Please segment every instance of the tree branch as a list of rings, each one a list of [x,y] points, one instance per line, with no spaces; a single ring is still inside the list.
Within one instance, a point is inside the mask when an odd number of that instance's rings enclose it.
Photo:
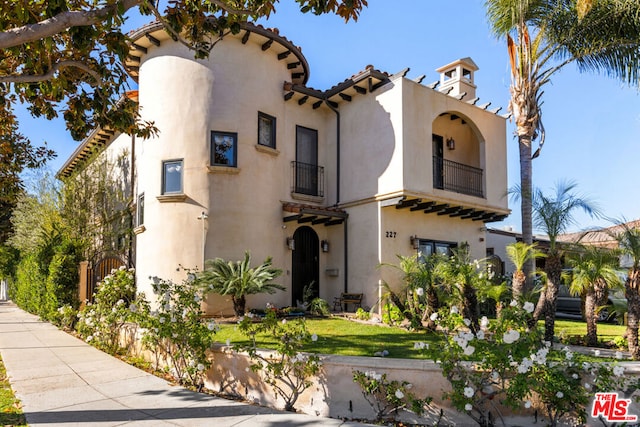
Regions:
[[[119,4],[113,4],[101,8],[90,10],[70,11],[62,12],[52,17],[37,23],[30,24],[0,32],[0,49],[4,49],[43,39],[44,38],[53,36],[71,27],[92,25],[103,21],[105,17],[112,13],[120,7],[124,11],[141,4],[142,0],[121,0]]]
[[[45,81],[53,78],[56,73],[63,68],[72,67],[78,68],[91,76],[96,82],[95,86],[99,84],[101,80],[101,76],[84,63],[79,61],[73,61],[63,61],[52,66],[50,70],[46,73],[38,75],[16,75],[0,76],[0,83],[35,83]]]
[[[251,15],[257,11],[237,9],[231,7],[223,1],[221,0],[210,0],[211,3],[230,14],[235,15]]]
[[[148,6],[151,10],[156,19],[162,24],[166,31],[168,31],[177,41],[185,46],[191,50],[195,50],[194,46],[186,40],[173,28],[168,24],[153,2],[149,2]]]

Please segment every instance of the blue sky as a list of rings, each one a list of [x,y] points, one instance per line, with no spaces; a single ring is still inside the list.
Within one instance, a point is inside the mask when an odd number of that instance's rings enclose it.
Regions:
[[[277,27],[281,34],[302,48],[311,70],[308,86],[318,89],[327,89],[370,65],[392,74],[409,66],[409,79],[426,73],[425,84],[439,79],[435,69],[456,59],[469,56],[480,67],[475,76],[480,103],[492,102],[491,108],[502,106],[502,113],[506,113],[509,95],[509,69],[505,42],[494,37],[490,32],[482,0],[395,0],[391,1],[371,0],[358,21],[345,24],[343,20],[333,15],[319,16],[301,14],[292,0],[281,0],[276,13],[268,20],[259,22],[266,27]],[[572,64],[554,76],[543,96],[543,122],[548,136],[541,156],[534,161],[534,185],[549,192],[559,180],[574,180],[578,185],[578,191],[592,200],[610,217],[632,219],[640,218],[640,198],[638,194],[638,155],[640,151],[640,97],[637,90],[605,76],[581,73]],[[68,134],[62,121],[31,120],[21,113],[22,131],[36,143],[46,142],[58,153],[58,157],[49,166],[57,171],[78,144]],[[519,183],[519,169],[517,143],[513,135],[513,125],[509,122],[507,133],[509,186]],[[579,214],[572,230],[611,225],[608,221]],[[519,205],[510,200],[509,205],[513,212],[507,220],[491,226],[512,225],[516,231],[520,229]],[[147,22],[148,18],[132,17],[127,25],[131,30]]]

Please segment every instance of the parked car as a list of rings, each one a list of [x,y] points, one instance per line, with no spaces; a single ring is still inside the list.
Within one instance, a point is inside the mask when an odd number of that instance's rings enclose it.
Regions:
[[[567,286],[563,283],[559,288],[559,292],[556,307],[556,318],[584,319],[582,301],[580,297],[571,295]],[[598,313],[598,321],[620,322],[622,319],[618,318],[626,311],[627,303],[623,290],[610,290],[607,303]]]

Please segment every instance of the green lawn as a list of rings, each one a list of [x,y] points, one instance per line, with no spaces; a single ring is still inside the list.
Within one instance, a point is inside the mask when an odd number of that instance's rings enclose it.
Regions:
[[[305,350],[309,352],[350,356],[372,356],[377,352],[385,350],[389,352],[388,357],[403,358],[421,358],[419,353],[413,349],[414,343],[420,341],[432,344],[437,341],[437,335],[421,332],[410,332],[401,328],[369,324],[334,317],[322,319],[308,319],[306,322],[309,333],[318,335],[318,340],[310,345]],[[248,342],[235,325],[221,325],[221,329],[216,335],[216,341],[223,343],[228,339],[234,344],[243,344]],[[267,348],[272,347],[275,341],[272,337],[260,336],[257,341],[259,347]]]
[[[305,349],[309,352],[350,356],[373,356],[377,351],[388,350],[388,357],[418,359],[422,358],[421,353],[413,349],[415,342],[421,341],[430,344],[433,349],[440,337],[434,333],[418,332],[411,332],[401,328],[384,326],[351,321],[336,317],[321,319],[308,319],[306,323],[310,333],[318,334],[318,340]],[[556,320],[556,335],[573,336],[578,335],[582,336],[586,334],[586,323],[577,321]],[[235,325],[221,325],[221,329],[216,335],[216,341],[225,343],[228,338],[232,344],[249,343]],[[623,334],[625,330],[624,326],[608,324],[598,324],[599,338],[605,342]],[[257,343],[259,347],[268,348],[273,347],[274,341],[273,337],[260,336]]]
[[[561,320],[557,319],[555,322],[556,332],[556,336],[560,336],[563,335],[568,337],[573,336],[586,336],[586,323],[581,321],[565,320]],[[622,336],[626,330],[626,326],[609,323],[598,323],[597,328],[599,341],[604,342],[610,342],[616,337]],[[544,324],[541,320],[540,324],[542,328]]]
[[[7,426],[26,426],[26,420],[21,409],[20,402],[15,397],[12,389],[7,377],[5,368],[0,357],[0,425]]]

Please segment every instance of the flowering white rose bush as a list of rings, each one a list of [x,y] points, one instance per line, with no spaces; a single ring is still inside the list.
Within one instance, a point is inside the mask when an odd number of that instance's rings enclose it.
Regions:
[[[432,399],[431,398],[419,399],[414,394],[409,391],[413,386],[407,381],[388,380],[386,373],[379,373],[375,371],[364,371],[355,370],[353,373],[353,379],[360,387],[364,397],[375,413],[375,422],[390,421],[395,421],[400,410],[406,410],[414,413],[418,415],[422,415]]]
[[[624,377],[624,368],[614,363],[580,363],[577,356],[567,347],[559,350],[552,349],[549,343],[544,343],[541,329],[528,329],[527,323],[531,315],[531,305],[514,301],[501,310],[500,317],[493,322],[483,317],[480,323],[480,330],[474,333],[457,309],[443,308],[437,317],[437,323],[444,336],[442,347],[437,352],[444,376],[448,379],[453,390],[445,395],[459,411],[464,412],[482,426],[492,425],[500,414],[495,405],[496,401],[508,407],[530,409],[533,402],[537,402],[536,408],[545,414],[549,425],[556,426],[562,419],[570,419],[574,422],[583,422],[586,418],[586,406],[596,391],[623,391],[638,388],[638,383]]]
[[[86,305],[78,314],[78,321],[76,329],[83,338],[98,348],[110,354],[114,354],[123,352],[121,337],[122,338],[125,325],[133,321],[129,307],[137,302],[136,290],[134,276],[135,270],[123,267],[111,271],[111,274],[107,275],[98,286],[94,296],[94,302]]]
[[[154,353],[156,358],[156,366],[161,362],[166,363],[167,369],[181,385],[192,386],[202,389],[204,374],[211,364],[207,352],[211,347],[214,341],[214,336],[219,328],[214,320],[204,318],[201,303],[204,297],[201,288],[195,285],[192,279],[193,275],[188,274],[186,279],[179,284],[156,277],[151,277],[153,290],[158,305],[154,310],[150,310],[148,305],[136,305],[134,309],[139,322],[144,329],[142,341],[144,346]]]
[[[312,385],[310,378],[320,371],[321,363],[318,355],[301,353],[304,346],[318,339],[318,335],[309,333],[303,318],[299,318],[289,321],[278,319],[275,311],[267,310],[265,317],[259,322],[254,322],[251,317],[246,316],[239,321],[239,330],[251,340],[250,345],[238,345],[233,348],[237,351],[246,352],[251,360],[251,370],[261,373],[265,382],[273,387],[277,397],[281,397],[285,403],[284,409],[288,411],[295,411],[295,405],[300,394]],[[269,354],[258,351],[255,338],[259,335],[265,335],[276,339],[276,351]]]

